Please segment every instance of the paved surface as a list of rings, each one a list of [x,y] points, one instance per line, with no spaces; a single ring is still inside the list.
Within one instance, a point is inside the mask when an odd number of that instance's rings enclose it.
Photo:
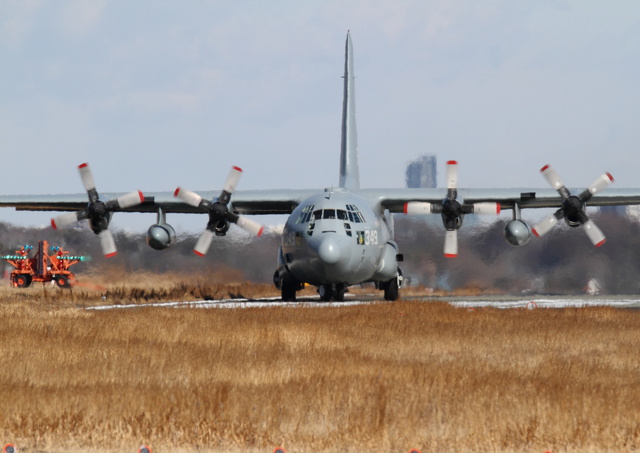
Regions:
[[[447,302],[457,307],[464,308],[470,308],[492,307],[508,309],[521,308],[533,309],[540,308],[556,308],[602,306],[610,306],[622,308],[640,308],[640,296],[586,296],[533,296],[525,297],[503,296],[480,296],[470,297],[442,296],[438,297],[428,296],[421,298],[412,298],[412,300],[437,301]],[[126,309],[148,307],[184,308],[241,308],[264,307],[306,307],[310,306],[321,307],[339,307],[366,304],[381,300],[378,294],[353,296],[348,294],[343,302],[321,302],[318,295],[302,298],[295,302],[283,302],[278,298],[242,299],[234,299],[202,301],[180,301],[138,304],[104,305],[86,308],[91,310]]]

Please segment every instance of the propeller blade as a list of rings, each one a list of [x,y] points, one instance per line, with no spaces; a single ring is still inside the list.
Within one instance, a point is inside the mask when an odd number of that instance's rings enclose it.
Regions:
[[[562,199],[562,207],[553,214],[546,217],[537,225],[532,230],[533,234],[539,237],[550,231],[557,222],[564,217],[569,225],[574,227],[580,224],[584,226],[585,232],[595,247],[600,247],[606,240],[604,234],[592,221],[588,219],[585,210],[585,204],[595,194],[605,189],[614,182],[612,175],[607,172],[599,177],[586,189],[578,196],[571,195],[569,191],[564,185],[555,171],[548,164],[541,169],[541,171],[550,185],[558,191]]]
[[[553,189],[558,190],[562,187],[564,187],[564,183],[563,183],[555,170],[549,165],[545,165],[540,171]]]
[[[457,230],[447,230],[445,237],[444,252],[444,256],[448,258],[454,258],[458,256],[458,247],[457,234]]]
[[[81,220],[78,215],[81,212],[79,211],[75,212],[70,212],[62,214],[51,219],[51,224],[54,230],[56,229],[70,225],[80,220]]]
[[[532,228],[532,233],[537,237],[541,237],[547,233],[555,226],[558,221],[556,214],[555,213],[546,217],[539,222],[536,226]]]
[[[233,193],[242,173],[242,169],[234,165],[231,169],[224,186],[223,190],[229,193],[229,194]]]
[[[116,201],[117,205],[122,209],[138,205],[144,202],[144,194],[140,191],[135,191],[117,198]]]
[[[207,229],[205,229],[198,239],[194,248],[194,253],[201,257],[205,256],[211,244],[214,234],[214,233]]]
[[[419,215],[428,214],[432,213],[432,204],[427,202],[407,202],[404,206],[404,213],[411,215]]]
[[[588,187],[588,191],[592,196],[599,192],[605,189],[614,182],[614,178],[611,174],[607,172],[602,175]]]
[[[202,201],[202,197],[196,193],[179,187],[174,191],[174,196],[179,198],[186,203],[190,205],[195,207],[199,207],[199,206]]]
[[[236,223],[239,226],[255,236],[260,237],[264,231],[264,227],[260,224],[248,218],[240,215]]]
[[[596,225],[592,220],[588,220],[583,224],[586,233],[589,238],[594,246],[599,247],[605,243],[606,239],[604,235],[600,229]]]
[[[452,160],[447,162],[446,173],[447,189],[457,189],[458,181],[458,162]]]
[[[100,241],[103,253],[105,258],[109,258],[115,256],[117,252],[115,244],[113,237],[111,233],[107,228],[98,234]]]
[[[472,205],[474,214],[500,214],[501,210],[501,206],[500,203],[488,202],[483,202],[481,203],[476,203]]]
[[[96,188],[93,176],[88,163],[83,163],[78,166],[78,168],[83,185],[86,191],[88,192]]]

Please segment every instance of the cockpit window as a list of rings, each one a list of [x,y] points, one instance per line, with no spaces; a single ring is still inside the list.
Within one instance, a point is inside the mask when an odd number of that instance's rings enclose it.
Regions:
[[[350,221],[354,223],[365,223],[364,217],[362,215],[358,208],[354,205],[348,204],[346,207],[349,220]]]
[[[313,210],[315,206],[313,205],[309,205],[304,207],[297,220],[296,219],[296,224],[306,223],[310,221],[313,211]]]
[[[331,209],[317,210],[313,211],[314,207],[315,206],[311,205],[304,208],[299,217],[296,223],[306,223],[313,220],[330,219],[335,219],[342,220],[346,222],[349,221],[353,223],[363,223],[364,219],[356,206],[351,205],[347,205],[347,210],[337,209]]]
[[[351,225],[349,223],[345,222],[344,225],[345,231],[347,235],[351,237],[352,236]]]
[[[336,217],[336,210],[334,209],[324,209],[323,214],[323,219],[335,219]]]

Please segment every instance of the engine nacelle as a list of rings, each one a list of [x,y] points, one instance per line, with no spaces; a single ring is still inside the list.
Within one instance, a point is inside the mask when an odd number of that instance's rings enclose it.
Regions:
[[[530,239],[531,235],[531,231],[528,225],[523,221],[519,219],[515,219],[508,222],[505,226],[504,233],[506,241],[513,246],[521,246],[527,244]]]
[[[148,230],[146,239],[149,246],[156,250],[163,250],[168,248],[175,242],[176,236],[175,230],[168,224],[165,223],[161,224],[153,224]]]

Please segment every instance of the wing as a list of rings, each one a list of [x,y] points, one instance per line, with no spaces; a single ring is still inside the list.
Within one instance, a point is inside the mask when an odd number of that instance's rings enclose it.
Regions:
[[[519,188],[514,189],[458,189],[458,197],[466,203],[476,203],[491,202],[500,203],[502,209],[514,209],[516,203],[521,209],[532,208],[559,208],[562,204],[562,199],[558,192],[551,189],[529,188]],[[364,189],[359,192],[360,196],[369,200],[374,204],[395,213],[402,213],[407,202],[418,202],[441,203],[447,196],[447,189]],[[640,204],[640,189],[614,189],[610,188],[591,198],[588,203],[591,206],[602,206],[635,205]],[[577,193],[580,189],[571,189],[571,193]]]
[[[447,189],[391,189],[387,190],[367,189],[359,191],[360,196],[369,200],[373,207],[381,213],[385,210],[395,213],[403,212],[409,214],[440,214],[446,231],[444,249],[444,256],[452,258],[458,255],[457,231],[462,224],[462,215],[471,213],[488,214],[498,214],[502,208],[514,210],[513,220],[509,221],[505,227],[505,240],[512,245],[519,246],[527,243],[531,235],[541,236],[547,233],[562,219],[571,227],[582,226],[591,243],[598,248],[606,241],[604,234],[588,216],[585,209],[586,205],[597,206],[640,205],[640,189],[611,189],[602,191],[612,180],[605,183],[600,178],[585,191],[570,190],[560,185],[558,189],[457,189],[454,184]],[[556,212],[542,219],[537,225],[530,227],[520,218],[520,210],[528,208],[557,208]],[[571,193],[580,193],[580,196],[571,196]]]
[[[318,192],[317,190],[282,190],[235,191],[231,197],[230,205],[235,213],[251,215],[282,214],[291,213],[300,202]],[[45,195],[0,195],[0,207],[11,207],[21,211],[76,211],[87,206],[87,194],[47,194]],[[144,192],[144,202],[137,205],[123,208],[114,208],[113,212],[157,212],[158,208],[162,208],[165,213],[205,213],[202,209],[188,204],[174,196],[174,192]],[[216,200],[221,191],[198,191],[202,198],[209,200]],[[125,193],[103,193],[103,197],[110,200],[120,198]]]

